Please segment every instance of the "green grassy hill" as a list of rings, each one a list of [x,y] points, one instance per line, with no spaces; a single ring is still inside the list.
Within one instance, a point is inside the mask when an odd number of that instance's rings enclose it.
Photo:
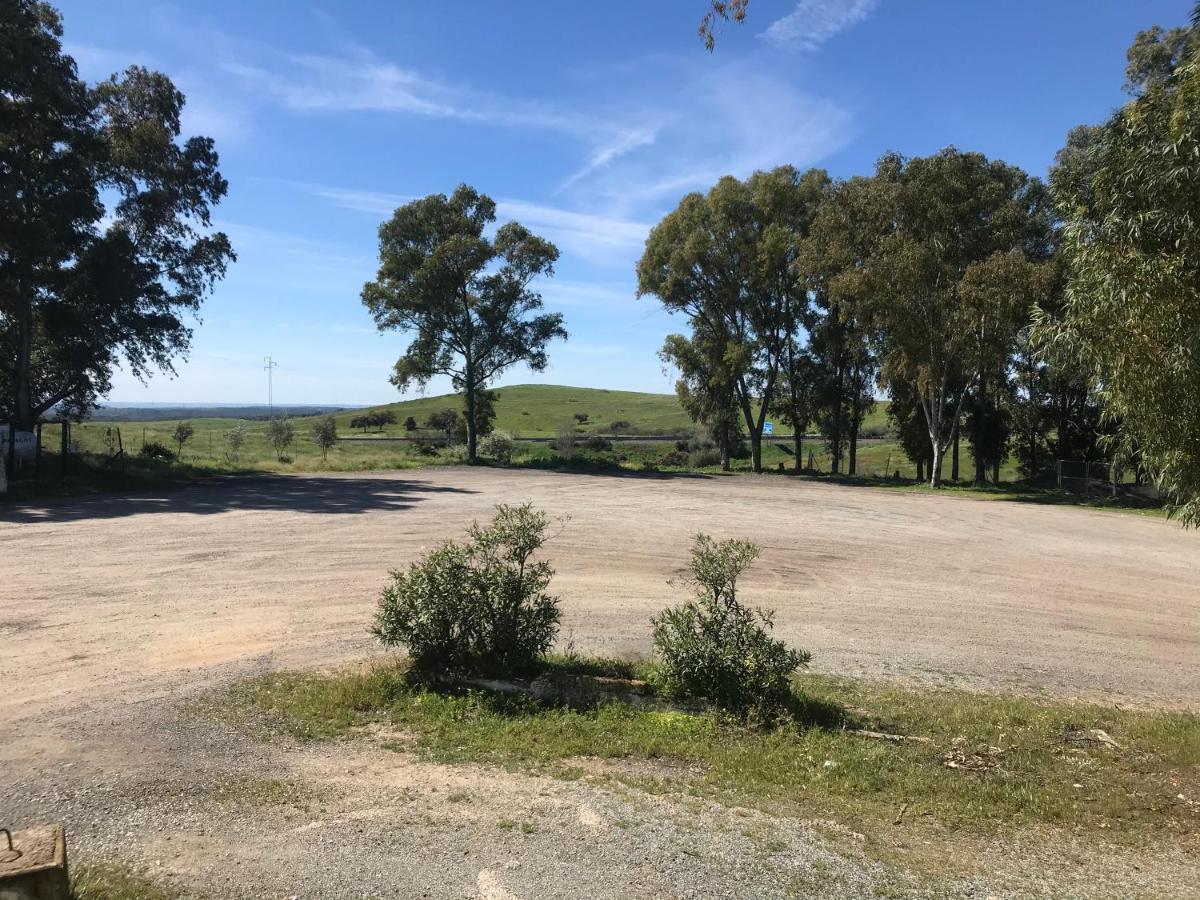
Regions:
[[[675,395],[633,392],[551,385],[515,385],[497,388],[496,428],[525,437],[548,437],[556,434],[561,424],[574,421],[575,414],[587,415],[587,421],[578,427],[584,433],[609,433],[613,422],[627,422],[626,433],[667,434],[691,428],[692,424]],[[462,412],[461,396],[451,394],[427,397],[337,414],[339,432],[347,436],[353,435],[348,423],[353,417],[374,411],[389,410],[396,414],[397,425],[386,428],[386,434],[404,434],[403,421],[412,415],[422,427],[431,413],[449,408]]]
[[[556,434],[561,423],[574,421],[575,414],[587,414],[587,421],[578,428],[583,433],[610,433],[612,422],[628,422],[624,432],[634,434],[670,434],[694,427],[674,394],[659,394],[552,385],[516,385],[497,389],[496,428],[524,437],[550,437]],[[397,425],[386,428],[383,434],[403,434],[403,421],[411,415],[423,427],[430,414],[450,407],[461,412],[462,400],[458,395],[449,394],[404,401],[366,409],[347,411],[336,415],[340,433],[348,437],[353,434],[349,427],[350,418],[375,411],[391,410],[397,418]],[[873,427],[886,428],[887,401],[879,401],[864,422],[864,429]],[[787,427],[781,425],[776,428],[778,433],[790,432]]]

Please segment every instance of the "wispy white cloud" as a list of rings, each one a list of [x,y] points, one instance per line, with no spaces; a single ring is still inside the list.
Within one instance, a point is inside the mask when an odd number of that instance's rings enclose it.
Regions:
[[[591,139],[605,139],[619,127],[552,104],[497,95],[429,78],[415,70],[387,61],[360,47],[345,56],[272,53],[268,65],[252,65],[232,59],[221,63],[222,70],[242,81],[245,86],[295,112],[308,113],[373,111],[526,128],[551,130]]]
[[[633,128],[619,134],[612,140],[596,148],[584,165],[570,176],[559,188],[558,192],[565,190],[599,169],[636,150],[653,144],[657,136],[657,130],[652,128]]]
[[[563,251],[594,262],[607,262],[615,258],[626,259],[641,248],[651,227],[649,222],[567,209],[560,207],[516,199],[499,198],[496,202],[498,222],[515,220],[552,241]],[[340,207],[381,217],[390,215],[397,207],[411,201],[414,197],[394,193],[358,190],[311,184],[298,184],[301,188]]]
[[[878,0],[801,0],[790,13],[771,23],[763,34],[770,41],[777,44],[794,45],[806,50],[814,50],[839,33],[850,28],[866,19],[878,5]]]

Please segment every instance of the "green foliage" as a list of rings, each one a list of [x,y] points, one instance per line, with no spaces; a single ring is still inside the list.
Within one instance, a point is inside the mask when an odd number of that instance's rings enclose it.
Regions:
[[[156,441],[148,441],[142,444],[140,451],[140,455],[145,458],[163,462],[170,462],[176,460],[176,453],[161,443]]]
[[[172,360],[189,347],[191,332],[185,321],[235,257],[225,234],[211,229],[210,212],[228,190],[211,138],[180,139],[184,97],[166,76],[135,65],[91,88],[78,77],[75,61],[63,53],[61,16],[47,3],[36,0],[6,0],[0,19],[0,58],[3,62],[3,115],[0,119],[0,239],[5,263],[0,267],[0,418],[28,428],[53,407],[82,414],[109,390],[116,365],[137,376],[171,368]]]
[[[471,525],[466,543],[447,542],[409,566],[405,571],[393,571],[391,584],[384,590],[373,632],[386,645],[405,645],[417,669],[427,672],[458,671],[504,674],[525,670],[550,648],[557,633],[560,614],[557,598],[545,593],[553,572],[550,563],[532,558],[545,542],[548,518],[529,504],[518,506],[499,505],[490,525]]]
[[[691,193],[651,231],[638,266],[638,296],[655,295],[668,311],[686,315],[693,333],[688,337],[673,336],[663,350],[663,361],[680,365],[686,391],[679,391],[686,403],[689,394],[711,416],[727,416],[729,408],[737,411],[751,441],[754,471],[761,471],[761,441],[766,414],[774,400],[787,347],[803,323],[809,301],[808,273],[799,260],[802,243],[830,186],[827,173],[815,169],[802,173],[788,165],[753,173],[746,181],[724,176],[707,194]]]
[[[397,423],[396,413],[391,410],[384,409],[382,410],[375,410],[350,417],[349,424],[350,429],[360,429],[365,432],[369,429],[381,431],[387,426]]]
[[[664,611],[654,619],[654,644],[661,661],[656,681],[667,695],[705,699],[739,715],[767,722],[777,716],[790,700],[790,678],[797,669],[807,665],[811,657],[807,652],[792,649],[770,636],[772,613],[746,607],[737,600],[737,579],[761,553],[758,545],[737,539],[715,542],[705,534],[697,534],[692,550],[691,571],[697,590],[696,600]]]
[[[322,461],[326,460],[330,449],[336,445],[338,440],[336,419],[332,416],[326,416],[316,421],[310,428],[310,440],[321,450]]]
[[[441,761],[499,765],[577,775],[579,757],[647,760],[626,775],[635,786],[717,799],[726,806],[746,806],[802,818],[848,815],[857,829],[874,828],[894,840],[897,811],[916,798],[935,823],[922,840],[944,835],[954,852],[966,834],[994,837],[996,828],[1037,824],[1062,829],[1078,842],[1081,833],[1106,841],[1155,838],[1177,845],[1181,834],[1194,834],[1195,808],[1176,798],[1200,793],[1200,717],[1188,712],[1120,709],[1082,703],[916,687],[807,674],[796,679],[796,722],[783,722],[773,729],[750,729],[713,715],[637,709],[616,703],[579,710],[481,691],[435,692],[414,683],[394,666],[341,673],[273,673],[238,686],[224,714],[269,720],[273,734],[283,730],[303,740],[349,737],[365,723],[379,722],[413,737],[394,748],[415,751]],[[1123,746],[1120,752],[1099,744],[1069,744],[1065,735],[1102,728]],[[974,771],[946,766],[947,753],[979,754],[982,767]],[[881,741],[862,738],[853,727],[923,738],[928,741]],[[644,675],[601,663],[592,674],[619,677]],[[632,770],[615,766],[609,771],[618,779]],[[646,780],[664,760],[660,779]]]
[[[195,429],[191,421],[180,421],[175,428],[172,437],[178,448],[178,453],[182,455],[183,448],[186,443],[191,440],[195,433]]]
[[[295,436],[295,429],[291,421],[284,416],[270,420],[267,427],[267,440],[275,452],[278,460],[282,461],[288,447],[293,443]]]
[[[438,193],[402,206],[379,229],[381,263],[376,280],[365,284],[361,296],[380,330],[399,330],[414,335],[404,355],[397,361],[391,381],[402,390],[413,384],[422,386],[438,375],[447,375],[466,398],[468,456],[474,462],[477,433],[476,407],[480,394],[497,375],[519,362],[538,372],[548,365],[547,344],[567,337],[560,314],[539,314],[543,300],[529,285],[538,277],[552,275],[559,250],[514,221],[500,226],[492,237],[484,236],[496,218],[496,202],[464,184],[449,197]]]
[[[247,430],[244,422],[239,422],[223,434],[223,440],[226,446],[226,458],[232,463],[237,463],[246,440]]]
[[[1200,526],[1200,245],[1195,239],[1200,198],[1200,29],[1195,26],[1185,34],[1156,30],[1141,34],[1130,53],[1130,86],[1139,95],[1092,135],[1092,140],[1079,151],[1080,162],[1066,173],[1082,172],[1083,176],[1055,180],[1055,198],[1065,221],[1064,246],[1070,265],[1070,279],[1064,305],[1058,315],[1040,312],[1035,332],[1050,358],[1069,360],[1099,388],[1105,419],[1121,432],[1116,450],[1127,461],[1136,453],[1185,525]]]
[[[486,457],[490,458],[503,465],[507,465],[511,463],[516,444],[515,440],[509,433],[501,431],[495,431],[485,437],[481,443],[480,452]]]

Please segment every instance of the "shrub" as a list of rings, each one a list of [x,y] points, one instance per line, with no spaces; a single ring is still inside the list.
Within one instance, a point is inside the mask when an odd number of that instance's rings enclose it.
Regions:
[[[663,455],[659,461],[659,465],[671,467],[687,467],[689,464],[689,455],[684,451],[674,449]]]
[[[273,418],[266,427],[268,443],[275,449],[278,461],[284,462],[285,452],[292,443],[295,436],[295,429],[289,418]]]
[[[560,457],[566,458],[572,455],[575,448],[577,437],[573,422],[565,422],[559,426],[557,434],[552,443],[553,447]]]
[[[574,413],[573,416],[574,421],[581,425],[587,423],[589,419],[589,415],[586,413]]]
[[[471,525],[466,543],[447,542],[409,566],[408,571],[392,571],[392,581],[383,593],[373,632],[384,644],[406,646],[417,670],[426,672],[447,670],[502,675],[528,669],[553,643],[561,616],[557,599],[545,592],[554,571],[547,562],[530,559],[544,544],[548,518],[529,504],[518,506],[497,505],[495,518],[488,526]]]
[[[626,420],[617,420],[610,423],[609,428],[610,433],[617,435],[623,432],[630,430],[632,426],[630,422]]]
[[[757,544],[739,540],[715,542],[705,534],[697,534],[692,550],[690,568],[697,591],[695,600],[664,611],[654,619],[654,643],[661,662],[657,676],[660,690],[673,697],[701,698],[750,720],[770,721],[786,706],[790,697],[790,676],[799,668],[807,665],[811,658],[807,652],[792,649],[770,636],[772,613],[746,607],[737,600],[737,579],[761,553]]]
[[[239,422],[234,428],[224,433],[223,437],[226,445],[226,458],[231,463],[236,463],[239,459],[241,450],[244,445],[246,438],[246,428],[244,423]]]
[[[149,441],[142,444],[140,451],[140,455],[145,458],[157,461],[169,462],[176,459],[176,453],[158,441]]]
[[[589,451],[604,452],[611,451],[613,446],[611,441],[599,435],[593,435],[588,438],[585,445]]]
[[[414,432],[418,427],[417,420],[412,416],[408,416],[404,422],[404,428],[406,432]]]
[[[512,435],[502,431],[495,431],[485,437],[481,443],[480,452],[485,456],[491,458],[505,466],[511,463],[515,447],[515,440]]]
[[[700,449],[689,454],[689,463],[692,468],[702,468],[719,466],[722,460],[719,450],[715,449]]]
[[[178,455],[182,455],[184,445],[194,436],[195,430],[193,424],[189,421],[181,421],[175,427],[172,438],[177,445],[178,449]]]
[[[320,450],[323,462],[327,459],[328,451],[337,444],[338,439],[336,419],[332,416],[325,416],[314,423],[310,430],[310,439]]]

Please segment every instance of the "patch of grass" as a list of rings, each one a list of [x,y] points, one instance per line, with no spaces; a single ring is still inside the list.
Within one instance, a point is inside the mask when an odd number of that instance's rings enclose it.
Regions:
[[[125,868],[110,865],[96,866],[71,865],[71,900],[175,900],[179,895],[176,891],[153,883]]]
[[[283,674],[254,679],[235,688],[233,708],[265,719],[301,739],[326,739],[348,734],[353,727],[379,721],[413,735],[413,746],[438,761],[485,763],[552,771],[573,757],[682,762],[665,768],[663,778],[614,775],[630,783],[692,794],[775,813],[844,816],[881,826],[891,824],[902,806],[908,819],[985,832],[1028,824],[1081,829],[1114,839],[1164,835],[1195,842],[1200,812],[1200,717],[1190,713],[1122,710],[1102,706],[931,689],[919,690],[865,681],[808,675],[796,681],[795,719],[768,731],[749,729],[710,714],[639,709],[617,704],[582,710],[542,705],[525,697],[470,690],[435,692],[411,683],[403,671],[388,667],[339,675]],[[854,733],[856,727],[928,740],[872,740]],[[1120,744],[1119,750],[1087,739],[1088,729],[1102,729]]]

